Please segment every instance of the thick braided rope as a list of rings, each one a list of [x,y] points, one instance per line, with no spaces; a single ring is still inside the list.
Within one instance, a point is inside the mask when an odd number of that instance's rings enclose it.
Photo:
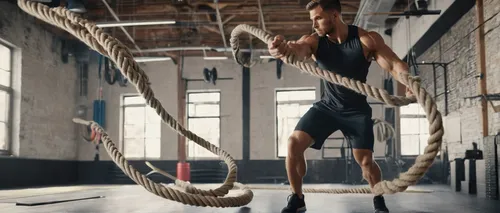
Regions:
[[[122,73],[130,80],[137,90],[145,99],[147,104],[154,108],[163,121],[180,134],[193,141],[211,152],[220,156],[228,166],[229,173],[225,181],[220,187],[210,191],[210,195],[202,196],[204,195],[192,194],[183,192],[163,186],[152,181],[133,168],[116,148],[106,132],[98,125],[94,122],[86,122],[75,120],[76,122],[88,125],[97,132],[101,134],[106,149],[115,163],[133,180],[152,193],[161,197],[190,205],[220,207],[232,207],[246,205],[253,199],[253,193],[240,184],[236,184],[242,188],[243,193],[237,197],[220,198],[216,196],[225,196],[235,185],[237,169],[236,163],[228,153],[186,129],[182,126],[164,109],[159,101],[154,97],[154,93],[149,86],[149,80],[146,74],[138,65],[127,48],[117,40],[105,33],[94,24],[87,21],[76,16],[71,12],[62,7],[54,8],[50,8],[42,4],[25,0],[18,0],[18,6],[25,12],[39,19],[65,30],[87,44],[91,48],[108,57],[116,63]]]
[[[395,133],[395,129],[387,122],[380,119],[373,119],[374,123],[375,131],[374,129],[375,135],[375,137],[378,142],[384,142],[389,139],[394,137]]]
[[[424,153],[416,158],[415,164],[410,167],[408,171],[400,174],[399,177],[390,182],[385,180],[375,185],[373,191],[374,194],[392,194],[406,190],[408,186],[416,184],[418,180],[422,177],[432,164],[441,146],[443,133],[442,118],[432,97],[420,86],[419,79],[403,73],[397,80],[410,88],[419,104],[424,108],[429,122],[429,130],[430,136],[426,147]],[[400,106],[407,105],[415,101],[414,97],[399,97],[389,95],[387,91],[366,84],[359,81],[347,78],[326,70],[321,69],[314,64],[310,63],[305,63],[299,60],[288,48],[284,55],[283,62],[298,68],[303,72],[322,78],[332,83],[344,86],[366,96],[368,96],[393,106]],[[264,42],[268,43],[272,41],[272,36],[261,29],[244,24],[241,24],[232,30],[230,41],[235,59],[238,63],[245,60],[239,48],[239,36],[244,32],[249,33],[257,37]]]

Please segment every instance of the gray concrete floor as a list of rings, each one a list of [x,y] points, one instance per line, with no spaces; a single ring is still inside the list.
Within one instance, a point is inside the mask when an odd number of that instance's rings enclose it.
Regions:
[[[70,213],[86,213],[95,212],[112,213],[224,213],[279,213],[281,209],[286,203],[288,191],[266,190],[254,190],[254,200],[245,207],[231,208],[212,208],[188,206],[161,198],[148,192],[140,186],[134,185],[116,186],[78,186],[37,188],[13,190],[0,190],[0,212],[19,213],[57,213],[61,212]],[[462,194],[451,192],[447,186],[436,186],[425,186],[411,187],[410,189],[432,190],[432,193],[400,193],[393,195],[385,195],[386,202],[392,213],[446,213],[450,212],[473,213],[500,213],[500,201],[493,201]],[[306,194],[307,212],[320,213],[372,213],[372,195],[350,194]],[[64,199],[75,199],[93,196],[104,196],[104,198],[92,199],[35,206],[16,206],[16,202],[45,202]],[[327,184],[328,185],[307,185],[304,187],[334,187],[338,188],[347,186]],[[202,188],[210,188],[210,185],[196,185]]]

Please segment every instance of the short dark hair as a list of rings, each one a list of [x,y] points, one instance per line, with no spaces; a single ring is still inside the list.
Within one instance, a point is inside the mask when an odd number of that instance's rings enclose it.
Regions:
[[[306,5],[306,9],[309,10],[311,10],[319,6],[324,10],[333,10],[331,9],[338,11],[340,14],[341,10],[341,5],[339,0],[312,0]]]

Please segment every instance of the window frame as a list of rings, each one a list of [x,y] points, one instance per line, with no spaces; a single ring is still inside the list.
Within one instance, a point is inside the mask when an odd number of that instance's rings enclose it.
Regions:
[[[189,126],[189,122],[190,118],[200,119],[209,118],[214,118],[218,119],[219,123],[218,132],[219,136],[218,147],[221,148],[222,136],[222,122],[221,118],[222,106],[222,94],[221,90],[217,89],[208,89],[206,90],[187,90],[186,93],[186,97],[185,102],[186,100],[185,108],[186,106],[185,112],[186,122],[185,127],[188,128]],[[219,109],[218,116],[190,116],[189,113],[189,104],[192,103],[189,99],[189,95],[192,94],[199,94],[202,93],[218,93],[219,95],[219,102],[218,100]],[[201,157],[197,156],[192,156],[188,153],[190,153],[190,141],[191,140],[184,136],[185,140],[186,160],[212,160],[220,158],[215,153],[213,157],[209,157],[205,156]],[[213,140],[208,142],[213,143]],[[196,135],[196,132],[192,132],[195,133]],[[192,102],[195,103],[197,102]],[[198,146],[200,145],[195,145]]]
[[[274,95],[274,114],[275,120],[274,118],[275,128],[274,127],[275,134],[274,132],[275,140],[275,157],[279,159],[283,159],[287,157],[285,156],[280,156],[279,153],[279,138],[278,131],[279,133],[278,118],[278,105],[277,97],[279,92],[285,92],[310,91],[314,91],[315,97],[314,95],[314,100],[311,100],[311,106],[317,101],[318,97],[317,92],[318,92],[316,87],[293,87],[289,88],[275,88]],[[300,101],[295,101],[298,102],[302,102],[306,100],[302,100]]]
[[[7,104],[9,108],[7,112],[7,117],[6,126],[7,128],[5,134],[6,149],[0,149],[0,156],[8,156],[12,154],[13,139],[13,104],[14,96],[13,98],[14,93],[13,86],[13,75],[14,51],[15,51],[13,47],[7,44],[0,39],[0,45],[9,49],[10,59],[10,66],[8,71],[10,72],[9,87],[4,86],[0,84],[0,90],[5,92],[9,95],[8,104]]]
[[[419,140],[418,149],[418,154],[404,154],[403,151],[405,144],[403,140],[403,136],[418,136],[419,138],[423,135],[420,131],[418,134],[403,134],[402,132],[403,128],[401,124],[402,124],[402,119],[425,119],[427,118],[425,112],[421,114],[410,114],[402,113],[400,108],[399,110],[399,121],[398,121],[400,126],[399,129],[399,137],[400,141],[399,144],[399,148],[400,156],[404,158],[406,157],[406,158],[410,157],[410,158],[418,156],[423,154],[423,148],[421,151],[421,143],[423,143],[427,144],[427,140],[423,142]],[[420,104],[418,103],[413,103],[408,105],[416,105],[420,108],[421,108]],[[430,133],[427,133],[429,136],[430,138]],[[438,153],[438,157],[439,155],[441,153]],[[429,125],[428,123],[427,121],[427,125]]]
[[[160,117],[160,156],[158,157],[150,157],[146,155],[144,155],[141,157],[130,157],[125,155],[125,137],[124,139],[125,130],[124,126],[125,122],[125,108],[128,107],[135,106],[139,106],[150,107],[147,103],[141,104],[132,104],[126,105],[125,103],[125,99],[129,97],[141,97],[142,99],[142,95],[138,93],[124,93],[120,95],[120,113],[119,117],[120,121],[119,130],[119,149],[122,154],[128,159],[135,160],[158,160],[162,159],[161,145],[162,139],[161,129],[163,128],[163,122]],[[145,131],[144,129],[144,133],[145,135]]]

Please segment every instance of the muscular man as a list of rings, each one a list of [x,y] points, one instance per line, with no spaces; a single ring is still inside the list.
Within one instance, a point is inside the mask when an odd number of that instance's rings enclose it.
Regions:
[[[286,169],[292,192],[288,199],[288,205],[283,209],[282,213],[300,212],[306,209],[302,187],[302,180],[306,173],[306,165],[304,154],[306,148],[321,149],[326,138],[336,131],[340,130],[353,148],[353,154],[356,161],[362,169],[363,176],[368,182],[371,188],[377,183],[381,181],[381,172],[379,167],[373,159],[374,138],[372,116],[372,110],[367,101],[366,97],[347,88],[322,80],[325,89],[320,101],[316,102],[300,120],[288,141],[288,154],[286,158]],[[401,72],[408,72],[408,65],[399,59],[395,54],[384,42],[383,38],[377,32],[369,32],[356,26],[344,24],[341,13],[341,6],[339,0],[313,0],[306,7],[310,14],[315,33],[304,36],[297,41],[286,42],[282,36],[277,36],[267,45],[272,56],[280,58],[290,51],[302,59],[312,58],[320,68],[366,83],[367,74],[372,60],[376,61],[380,66],[397,78]],[[382,196],[374,196],[373,201],[375,212],[380,213],[385,213],[389,211]],[[407,95],[412,94],[407,87]]]

